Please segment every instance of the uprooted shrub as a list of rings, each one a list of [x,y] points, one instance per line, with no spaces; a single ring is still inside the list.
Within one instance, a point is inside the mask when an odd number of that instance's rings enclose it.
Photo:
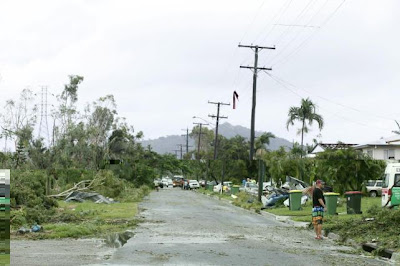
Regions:
[[[46,171],[16,171],[11,171],[10,186],[10,202],[12,208],[22,207],[22,212],[18,213],[18,217],[11,217],[11,225],[20,225],[25,222],[29,224],[46,222],[54,212],[54,207],[59,206],[56,200],[46,197],[46,187],[47,175]]]

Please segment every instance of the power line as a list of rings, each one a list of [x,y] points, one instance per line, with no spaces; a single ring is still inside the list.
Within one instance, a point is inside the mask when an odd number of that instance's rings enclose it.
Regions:
[[[347,0],[343,0],[335,10],[325,19],[323,23],[321,23],[319,27],[302,42],[290,53],[286,56],[284,57],[280,60],[273,64],[271,65],[274,66],[282,62],[282,64],[286,63],[291,56],[294,55],[299,52],[304,45],[313,37],[314,37],[316,33],[324,27],[332,18],[335,15],[345,2]]]
[[[287,81],[283,80],[283,79],[269,73],[268,73],[271,77],[273,76],[277,79],[284,83],[285,83],[290,86],[297,89],[302,90],[309,94],[319,98],[323,100],[342,107],[345,108],[361,113],[363,113],[370,116],[374,116],[381,119],[393,121],[395,119],[388,118],[383,116],[377,115],[373,113],[369,113],[358,109],[351,106],[345,105],[334,101],[328,98],[312,93],[309,91],[303,88],[298,87]]]
[[[312,4],[314,4],[316,0],[310,0],[308,3],[299,14],[292,22],[291,24],[297,24],[300,20],[308,11],[308,10]],[[290,31],[293,27],[291,26],[287,28],[286,29],[286,30],[282,32],[280,36],[273,42],[276,44],[278,44],[284,35]]]
[[[320,108],[331,114],[348,122],[349,122],[371,128],[387,132],[389,130],[377,127],[373,127],[369,125],[356,121],[351,120],[346,118],[342,116],[337,115],[336,113],[332,112],[329,110],[320,106],[318,107]],[[288,90],[297,96],[301,99],[305,98],[304,97],[292,89],[287,86],[283,83],[277,79],[269,73],[267,73],[273,80],[284,88]]]
[[[287,0],[283,5],[279,11],[272,17],[261,31],[260,33],[253,42],[254,43],[256,43],[260,37],[261,37],[263,32],[267,29],[275,18],[279,16],[279,17],[277,21],[278,23],[282,17],[286,12],[289,8],[293,0]],[[275,25],[273,25],[266,35],[267,36],[269,36],[275,28]]]
[[[240,41],[241,43],[247,34],[249,30],[254,23],[259,14],[263,7],[266,1],[267,0],[264,0],[257,10],[256,13],[256,15],[254,16],[252,21],[247,27],[244,34],[243,35]]]

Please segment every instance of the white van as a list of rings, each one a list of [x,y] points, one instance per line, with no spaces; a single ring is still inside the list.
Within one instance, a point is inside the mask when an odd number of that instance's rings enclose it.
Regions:
[[[389,163],[386,168],[383,182],[382,187],[382,207],[389,207],[391,206],[391,202],[392,188],[395,187],[400,187],[400,163]]]

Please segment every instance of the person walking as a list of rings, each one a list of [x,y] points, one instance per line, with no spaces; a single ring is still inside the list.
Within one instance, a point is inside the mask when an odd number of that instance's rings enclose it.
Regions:
[[[321,180],[317,180],[316,183],[315,187],[312,194],[313,202],[312,217],[312,221],[316,235],[315,239],[319,239],[317,240],[323,239],[321,231],[322,231],[322,227],[324,214],[327,210],[325,203],[324,195],[322,190],[325,183]]]

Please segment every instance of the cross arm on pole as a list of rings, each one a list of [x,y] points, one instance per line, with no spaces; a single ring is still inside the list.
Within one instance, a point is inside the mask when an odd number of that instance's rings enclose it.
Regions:
[[[240,66],[240,68],[252,69],[255,70],[253,69],[260,70],[264,70],[271,71],[272,69],[273,68],[259,67],[245,66]]]

